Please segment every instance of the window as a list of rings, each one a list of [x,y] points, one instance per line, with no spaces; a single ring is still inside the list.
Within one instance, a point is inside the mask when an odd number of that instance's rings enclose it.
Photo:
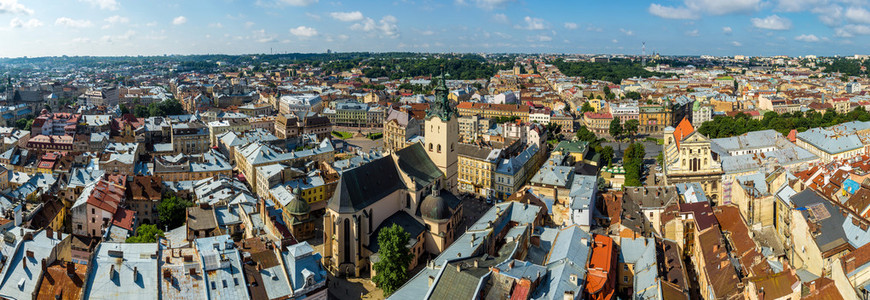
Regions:
[[[439,143],[437,146],[437,152],[440,153],[441,153],[441,146]]]
[[[626,271],[628,271],[628,265],[626,264],[623,265],[623,270]]]
[[[431,142],[429,145],[429,151],[431,152],[433,149],[433,145]]]
[[[628,283],[628,276],[623,276],[623,281],[624,283]]]

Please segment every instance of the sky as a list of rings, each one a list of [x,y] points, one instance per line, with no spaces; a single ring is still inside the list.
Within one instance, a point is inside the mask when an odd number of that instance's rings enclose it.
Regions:
[[[105,56],[183,54],[233,54],[366,51],[516,53],[641,54],[642,43],[646,41],[646,52],[667,55],[767,56],[776,55],[841,55],[870,54],[870,0],[548,0],[343,0],[0,0],[0,57],[79,55]]]

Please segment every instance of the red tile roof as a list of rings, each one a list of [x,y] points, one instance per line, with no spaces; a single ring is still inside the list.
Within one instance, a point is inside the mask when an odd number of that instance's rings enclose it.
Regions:
[[[133,229],[133,225],[136,213],[135,211],[129,210],[123,208],[119,208],[113,216],[113,225],[132,231]]]
[[[680,141],[684,138],[696,130],[694,128],[686,116],[682,120],[675,129],[673,134],[675,139],[676,146],[679,148],[680,146]]]

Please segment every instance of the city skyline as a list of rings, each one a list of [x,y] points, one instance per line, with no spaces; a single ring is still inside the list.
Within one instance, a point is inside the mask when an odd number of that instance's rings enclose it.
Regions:
[[[111,56],[181,54],[226,54],[324,52],[328,49],[341,52],[358,51],[528,53],[641,54],[641,43],[646,42],[647,54],[656,52],[666,55],[744,55],[759,56],[782,55],[819,55],[824,56],[862,54],[870,39],[870,7],[867,2],[850,0],[743,0],[726,2],[709,0],[649,1],[626,3],[549,1],[538,3],[526,1],[493,0],[417,1],[408,0],[361,2],[307,0],[207,1],[202,0],[178,2],[168,1],[138,2],[111,0],[91,0],[37,1],[0,0],[0,40],[6,41],[0,49],[0,57],[80,55]]]

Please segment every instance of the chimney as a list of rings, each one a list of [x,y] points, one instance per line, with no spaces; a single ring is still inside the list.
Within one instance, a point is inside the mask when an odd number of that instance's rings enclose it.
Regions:
[[[43,274],[46,274],[47,270],[47,264],[46,259],[42,259],[41,262],[41,267]]]
[[[115,272],[115,266],[113,263],[110,267],[109,273],[110,277],[109,275],[110,280],[114,280]]]
[[[563,300],[574,300],[574,292],[572,291],[565,291],[563,296]]]
[[[62,231],[56,231],[56,235],[58,240],[62,240],[63,239],[62,236]]]
[[[51,239],[53,236],[53,229],[49,226],[50,227],[46,227],[45,232],[47,238]]]
[[[570,283],[576,286],[579,286],[578,277],[576,274],[571,274],[569,277],[569,279]]]
[[[74,276],[76,268],[75,269],[75,264],[71,263],[66,263],[66,267],[67,275],[72,276]]]
[[[474,260],[473,263],[474,268],[479,268],[479,262],[478,260]],[[513,264],[513,261],[510,263]]]
[[[456,266],[456,270],[457,272],[461,272],[461,265],[457,263]]]
[[[434,277],[430,275],[429,277],[428,275],[428,286],[430,286],[431,287],[434,282]]]
[[[138,267],[135,267],[134,265],[133,276],[133,281],[135,282],[137,280],[138,274]]]

